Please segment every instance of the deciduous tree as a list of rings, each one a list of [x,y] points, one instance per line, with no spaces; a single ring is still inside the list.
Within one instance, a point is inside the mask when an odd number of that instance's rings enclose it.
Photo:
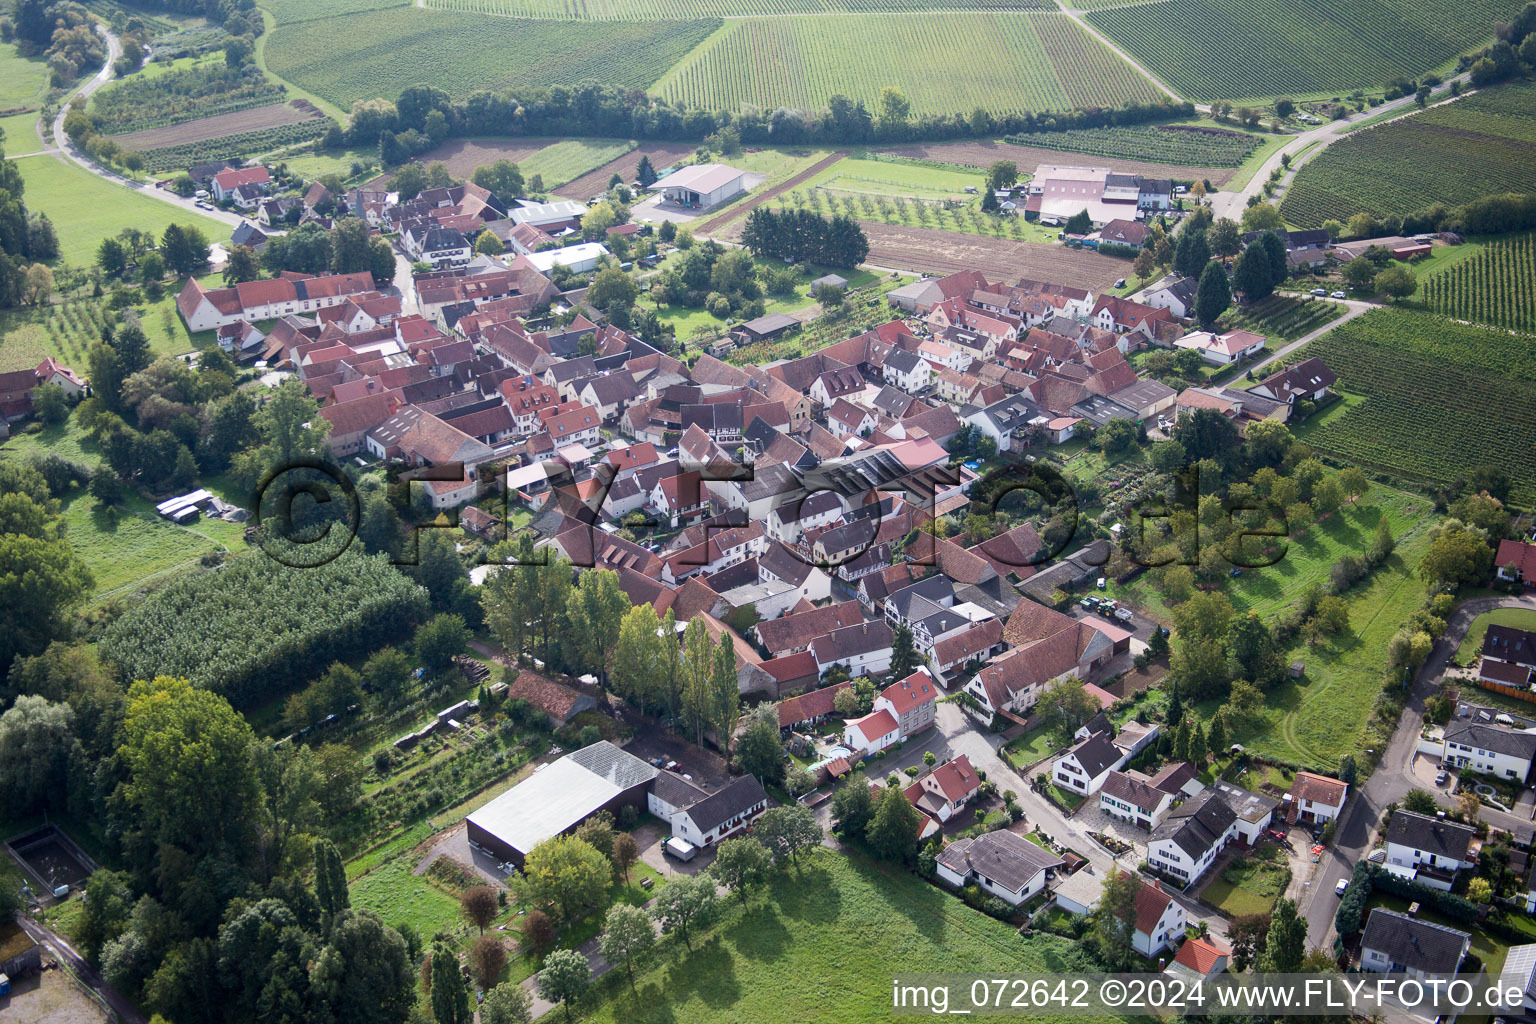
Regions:
[[[655,945],[654,925],[650,917],[643,909],[624,903],[616,903],[608,912],[605,922],[605,928],[600,944],[601,954],[611,963],[623,962],[632,990],[634,989],[634,967],[636,962],[643,962],[653,950]]]

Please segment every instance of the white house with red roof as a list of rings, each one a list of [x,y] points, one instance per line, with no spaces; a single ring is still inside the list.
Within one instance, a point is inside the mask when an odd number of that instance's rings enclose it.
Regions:
[[[844,730],[844,744],[858,754],[868,756],[893,745],[901,739],[900,727],[896,718],[888,709],[880,708],[863,717],[847,721]]]
[[[1527,589],[1536,589],[1536,545],[1512,540],[1501,540],[1495,558],[1496,571],[1499,579],[1511,582],[1521,581]]]
[[[1160,883],[1155,881],[1141,886],[1137,893],[1135,903],[1136,918],[1133,930],[1133,945],[1136,951],[1149,958],[1168,948],[1185,934],[1187,916],[1184,907],[1168,893],[1162,890]]]
[[[1308,772],[1298,771],[1295,775],[1290,795],[1288,821],[1322,823],[1337,819],[1341,814],[1349,789],[1348,784],[1340,780]]]
[[[907,738],[933,725],[939,688],[927,669],[918,669],[909,676],[887,687],[875,698],[874,708],[888,710],[897,720],[902,740]]]
[[[1176,319],[1169,310],[1158,308],[1110,295],[1101,295],[1094,306],[1090,319],[1092,326],[1121,335],[1139,333],[1149,342],[1153,337],[1154,325],[1160,322],[1175,323]]]
[[[263,165],[253,167],[228,169],[217,174],[212,179],[212,190],[216,199],[221,202],[234,197],[235,193],[243,186],[257,186],[263,194],[270,192],[272,180],[270,173]]]
[[[190,332],[212,330],[244,319],[249,322],[277,319],[292,314],[303,315],[346,302],[350,297],[374,291],[374,283],[371,273],[365,272],[317,276],[287,272],[274,279],[244,282],[228,288],[206,289],[194,278],[189,278],[177,299],[177,307]]]
[[[1230,958],[1231,950],[1212,938],[1191,937],[1185,941],[1164,973],[1177,977],[1192,979],[1207,978],[1226,971]]]
[[[60,387],[67,397],[76,397],[83,393],[87,385],[73,370],[63,365],[52,357],[47,357],[35,369],[38,385],[51,384]]]
[[[967,805],[979,790],[980,778],[965,754],[939,766],[907,789],[908,796],[919,809],[940,821],[947,821]]]

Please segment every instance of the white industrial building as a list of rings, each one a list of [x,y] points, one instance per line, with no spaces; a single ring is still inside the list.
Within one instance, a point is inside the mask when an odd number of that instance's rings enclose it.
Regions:
[[[663,194],[666,200],[680,206],[705,209],[718,205],[746,192],[746,172],[722,164],[702,164],[683,167],[658,180],[652,187]]]

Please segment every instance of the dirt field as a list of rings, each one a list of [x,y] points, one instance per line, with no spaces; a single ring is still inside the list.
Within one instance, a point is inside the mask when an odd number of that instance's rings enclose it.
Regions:
[[[522,138],[505,140],[487,139],[464,139],[447,142],[419,156],[417,160],[424,165],[443,161],[454,178],[467,179],[479,167],[492,164],[500,159],[506,159],[519,164],[533,154],[559,140],[554,138]]]
[[[674,164],[681,158],[691,155],[697,147],[686,144],[649,143],[642,145],[621,157],[590,172],[554,190],[554,195],[585,201],[592,196],[605,191],[613,174],[617,173],[627,182],[632,182],[642,156],[650,156],[653,167],[658,171]]]
[[[1061,246],[982,237],[922,228],[913,228],[860,221],[870,243],[868,264],[941,276],[967,269],[979,269],[991,279],[1029,278],[1057,282],[1100,291],[1130,273],[1130,263],[1082,250],[1067,249]]]
[[[142,152],[265,129],[323,116],[321,112],[302,99],[288,104],[278,103],[152,129],[112,137],[115,142],[126,149]]]
[[[1237,168],[1203,168],[1128,160],[994,142],[957,142],[898,146],[884,151],[894,155],[951,163],[963,166],[984,168],[999,160],[1012,160],[1023,173],[1031,173],[1039,164],[1102,166],[1118,172],[1138,174],[1154,178],[1207,179],[1218,188],[1236,173]]]
[[[59,970],[51,970],[30,978],[13,979],[11,996],[0,998],[0,1018],[28,1024],[101,1024],[107,1019],[105,1013],[68,977]]]

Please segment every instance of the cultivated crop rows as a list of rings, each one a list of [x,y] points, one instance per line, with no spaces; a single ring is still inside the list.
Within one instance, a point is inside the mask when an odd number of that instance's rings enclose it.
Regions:
[[[1310,298],[1302,299],[1293,296],[1275,295],[1258,304],[1242,308],[1242,312],[1231,319],[1232,324],[1287,341],[1293,340],[1342,315],[1345,307],[1335,303]]]
[[[1057,10],[1050,0],[870,0],[426,0],[429,7],[519,17],[582,20],[681,20],[702,18],[777,17],[810,14],[924,13],[938,11],[992,11]]]
[[[1516,480],[1514,500],[1524,503],[1536,496],[1536,472],[1529,455],[1536,447],[1536,355],[1528,339],[1502,331],[1460,325],[1433,315],[1397,310],[1378,310],[1340,326],[1307,347],[1305,355],[1320,357],[1338,375],[1345,390],[1366,395],[1365,401],[1309,435],[1308,442],[1328,453],[1436,481],[1451,481],[1466,472],[1471,458],[1505,468]]]
[[[1494,20],[1509,18],[1515,8],[1500,0],[1170,0],[1089,12],[1086,17],[1178,92],[1196,100],[1269,98],[1284,94],[1340,90],[1383,83],[1395,76],[1424,73],[1484,41]]]
[[[246,156],[316,139],[323,135],[333,122],[324,118],[313,119],[237,134],[144,151],[147,169],[151,171],[182,169],[196,163]]]
[[[174,71],[152,78],[131,78],[99,92],[91,102],[90,112],[100,131],[105,134],[127,133],[282,101],[285,97],[285,88],[258,75],[242,75],[220,64]]]
[[[404,88],[426,80],[458,97],[478,90],[577,84],[596,82],[644,89],[717,27],[719,22],[601,22],[531,21],[432,11],[404,7],[277,27],[266,46],[267,64],[275,74],[346,109],[358,99],[396,98]]]
[[[526,180],[536,174],[540,176],[546,189],[558,187],[598,166],[619,158],[635,147],[633,142],[617,142],[605,143],[580,140],[563,140],[540,150],[524,159],[519,165]]]
[[[318,110],[304,101],[294,101],[299,105],[268,104],[237,112],[223,114],[118,136],[114,139],[123,148],[144,152],[240,134],[244,134],[321,117]]]
[[[1421,298],[1428,308],[1452,317],[1536,334],[1536,236],[1525,235],[1517,238],[1490,243],[1469,258],[1441,273],[1425,278],[1422,283]]]
[[[1121,127],[1045,132],[1005,137],[1007,142],[1016,145],[1081,153],[1091,156],[1187,165],[1237,167],[1261,142],[1256,137],[1243,133],[1221,129],[1187,130],[1172,126],[1128,126]]]
[[[1350,134],[1301,168],[1280,207],[1288,222],[1314,228],[1330,217],[1344,222],[1360,211],[1378,214],[1407,213],[1439,203],[1454,206],[1488,194],[1536,191],[1536,141],[1527,137],[1536,133],[1536,84],[1511,84],[1474,97]],[[1489,134],[1484,131],[1506,131],[1514,136]],[[1476,99],[1482,103],[1461,109]]]
[[[866,103],[872,110],[885,86],[899,87],[917,113],[968,113],[978,106],[994,111],[1061,110],[1084,105],[1117,105],[1127,100],[1155,100],[1153,86],[1060,14],[969,14],[894,17],[848,16],[732,20],[656,85],[655,91],[668,99],[710,109],[739,109],[745,105],[816,109],[837,93]],[[1078,46],[1070,62],[1057,66],[1045,38],[1055,47]]]

